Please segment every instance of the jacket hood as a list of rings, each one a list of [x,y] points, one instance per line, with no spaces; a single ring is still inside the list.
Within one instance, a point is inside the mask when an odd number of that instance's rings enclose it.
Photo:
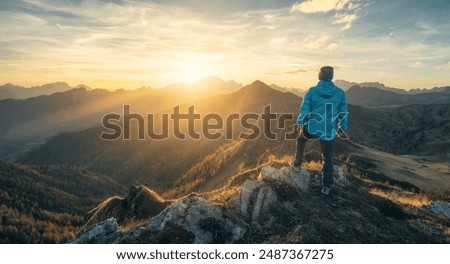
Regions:
[[[334,96],[338,91],[337,87],[334,84],[331,80],[321,80],[323,81],[319,81],[318,85],[316,86],[317,92],[321,97],[326,98],[330,98]]]

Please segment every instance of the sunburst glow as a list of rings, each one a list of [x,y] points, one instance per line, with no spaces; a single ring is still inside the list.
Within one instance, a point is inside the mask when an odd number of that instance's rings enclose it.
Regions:
[[[189,83],[191,84],[196,82],[207,77],[213,73],[210,73],[206,66],[199,62],[193,62],[195,61],[191,62],[187,62],[183,64],[180,65],[180,70],[178,74],[177,73],[179,81]]]

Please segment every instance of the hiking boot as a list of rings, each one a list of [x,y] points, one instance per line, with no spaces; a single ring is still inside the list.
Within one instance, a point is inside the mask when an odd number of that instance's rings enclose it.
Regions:
[[[296,166],[293,164],[291,164],[292,169],[297,173],[300,173],[301,171],[301,167],[300,166]]]
[[[331,188],[332,187],[322,187],[321,193],[326,196],[330,194]]]

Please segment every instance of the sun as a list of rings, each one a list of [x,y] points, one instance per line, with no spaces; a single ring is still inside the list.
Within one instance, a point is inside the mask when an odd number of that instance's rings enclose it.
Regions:
[[[181,65],[180,64],[180,68],[178,76],[179,81],[189,83],[191,84],[197,82],[202,79],[208,77],[209,73],[208,68],[203,64],[199,62],[188,62]]]

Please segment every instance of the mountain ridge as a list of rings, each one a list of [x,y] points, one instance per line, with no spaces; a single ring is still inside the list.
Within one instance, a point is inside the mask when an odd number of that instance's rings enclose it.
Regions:
[[[346,92],[347,99],[348,103],[361,106],[372,107],[394,106],[419,104],[423,105],[436,104],[450,104],[450,86],[437,92],[430,91],[425,93],[415,94],[401,94],[387,90],[374,87],[351,86]]]
[[[57,82],[53,83],[46,84],[39,86],[35,86],[27,88],[22,86],[15,85],[10,83],[7,83],[1,86],[0,87],[0,100],[7,99],[25,99],[35,97],[41,95],[50,95],[57,92],[64,92],[81,86],[87,89],[90,89],[90,87],[83,85],[79,85],[75,87],[71,87],[65,82]]]
[[[373,179],[354,176],[344,172],[345,168],[335,166],[334,170],[335,186],[332,197],[321,198],[319,194],[320,182],[317,170],[302,170],[299,174],[292,171],[285,162],[273,161],[260,168],[256,178],[247,178],[243,184],[236,188],[227,188],[204,194],[191,194],[173,202],[158,213],[124,228],[119,224],[114,216],[102,220],[78,235],[71,243],[253,243],[403,243],[448,243],[450,238],[448,233],[449,219],[434,213],[428,207],[403,205],[391,200],[393,197],[383,197],[374,191],[381,187],[390,188]]]
[[[447,89],[449,86],[436,87],[430,88],[418,88],[408,89],[389,87],[382,83],[378,82],[361,82],[363,83],[354,82],[338,79],[334,81],[336,85],[340,87],[344,90],[347,90],[354,86],[367,87],[372,87],[377,88],[381,90],[393,92],[397,94],[422,94],[432,92],[440,92]]]

